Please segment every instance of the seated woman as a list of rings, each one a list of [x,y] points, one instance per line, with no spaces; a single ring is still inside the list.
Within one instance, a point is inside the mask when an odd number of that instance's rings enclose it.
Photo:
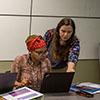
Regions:
[[[18,87],[26,86],[30,87],[35,90],[39,91],[41,83],[42,80],[45,73],[50,71],[51,65],[47,57],[47,51],[46,44],[42,37],[40,36],[34,35],[32,35],[28,37],[25,42],[26,42],[26,45],[29,52],[27,53],[29,54],[24,54],[20,56],[17,56],[14,61],[11,65],[11,72],[17,72],[18,74],[17,73],[17,78],[15,84],[15,85],[18,89]]]

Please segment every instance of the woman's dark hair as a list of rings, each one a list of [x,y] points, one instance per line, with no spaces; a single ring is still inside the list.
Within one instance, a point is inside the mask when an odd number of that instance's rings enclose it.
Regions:
[[[57,52],[57,56],[58,54],[61,59],[65,54],[66,52],[67,54],[69,50],[71,46],[70,46],[75,36],[74,37],[75,33],[75,25],[74,21],[70,18],[68,17],[66,17],[62,19],[58,24],[55,31],[52,43],[53,43],[52,48],[51,50],[52,50],[51,53],[52,52],[53,55],[53,52],[52,51],[54,51],[55,51],[56,54]],[[60,37],[59,32],[60,28],[64,25],[67,25],[65,26],[71,25],[73,29],[73,32],[70,38],[66,41],[66,45],[62,46],[61,47],[59,40],[60,42]],[[59,51],[59,49],[60,49],[60,50]]]

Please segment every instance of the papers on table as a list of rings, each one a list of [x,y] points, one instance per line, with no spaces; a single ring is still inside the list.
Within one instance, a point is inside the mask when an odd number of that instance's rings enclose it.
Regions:
[[[40,97],[44,96],[43,95],[42,93],[35,91],[27,87],[23,87],[12,91],[5,94],[1,94],[3,95],[1,96],[7,100],[29,100],[34,99]]]
[[[70,90],[76,92],[80,92],[78,91],[83,92],[93,94],[100,93],[100,84],[93,83],[89,82],[82,82],[84,83],[76,84],[72,84],[71,88],[70,89]]]

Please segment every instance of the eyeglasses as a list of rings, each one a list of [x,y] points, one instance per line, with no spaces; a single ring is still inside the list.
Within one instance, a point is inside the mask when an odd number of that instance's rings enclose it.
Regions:
[[[35,51],[35,53],[39,54],[37,55],[42,55],[46,53],[48,51],[46,50],[44,51]]]

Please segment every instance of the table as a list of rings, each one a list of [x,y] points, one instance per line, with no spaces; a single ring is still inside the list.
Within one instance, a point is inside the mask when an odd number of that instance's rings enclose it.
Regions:
[[[78,95],[75,93],[71,93],[73,92],[69,93],[66,94],[64,93],[59,93],[49,94],[45,94],[44,96],[44,100],[100,100],[100,94],[95,94],[94,97],[90,98]]]

